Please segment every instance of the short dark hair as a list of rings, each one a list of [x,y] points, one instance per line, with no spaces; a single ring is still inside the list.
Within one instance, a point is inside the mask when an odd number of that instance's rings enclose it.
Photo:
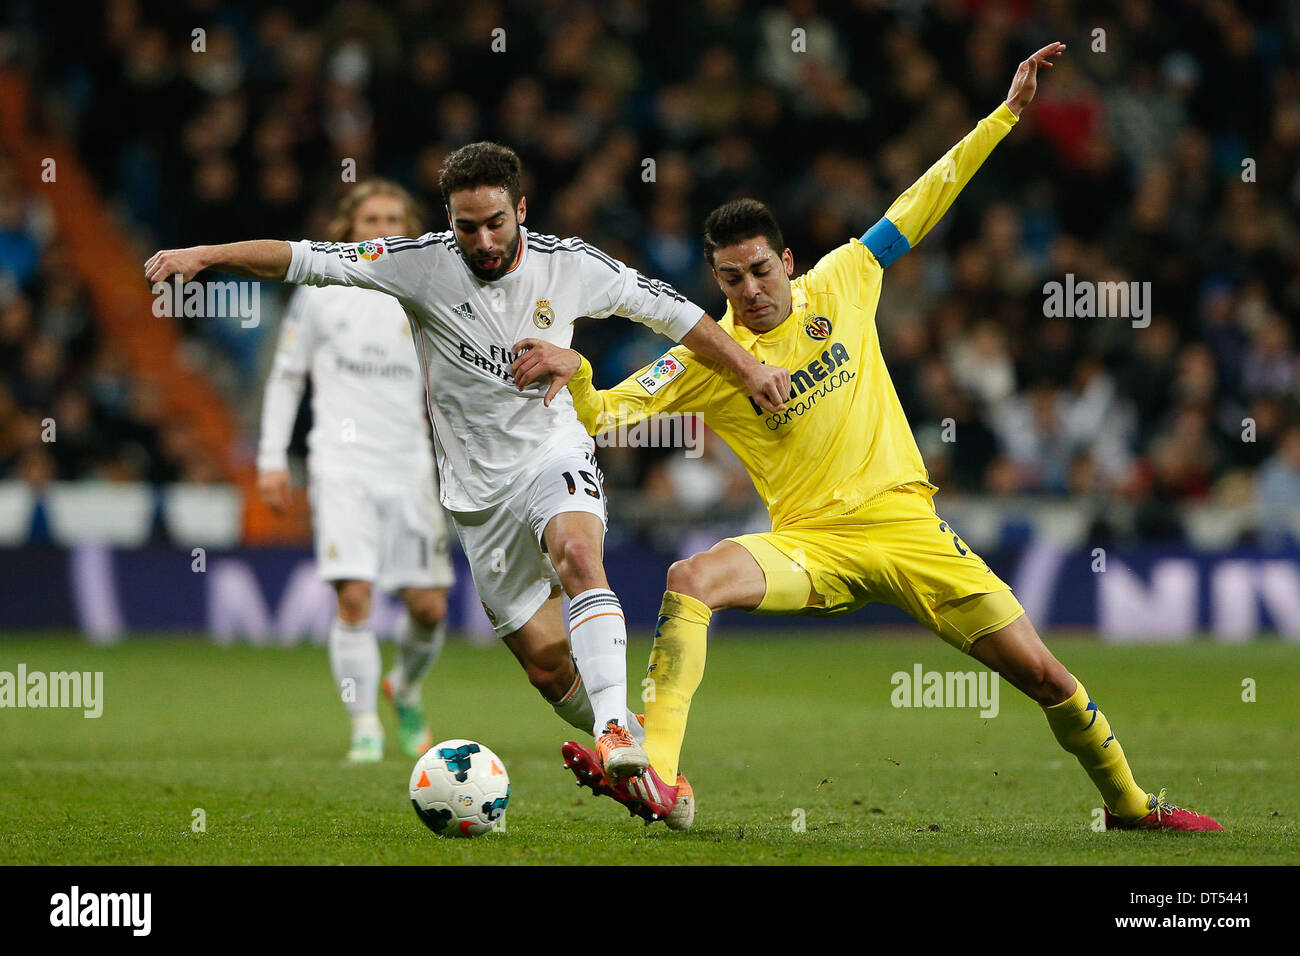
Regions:
[[[717,249],[760,236],[764,238],[778,255],[784,250],[785,246],[780,228],[774,215],[764,203],[751,198],[741,198],[729,202],[713,210],[706,219],[704,227],[704,255],[711,268],[714,264],[714,254]]]
[[[485,186],[505,188],[513,204],[517,205],[522,194],[521,183],[521,161],[514,151],[500,144],[485,141],[466,145],[447,155],[440,170],[439,185],[444,203],[449,205],[450,195],[457,191]]]

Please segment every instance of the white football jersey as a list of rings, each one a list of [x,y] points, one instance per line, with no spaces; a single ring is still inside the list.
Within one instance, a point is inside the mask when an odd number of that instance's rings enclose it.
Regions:
[[[277,351],[264,399],[258,465],[263,471],[286,467],[286,451],[306,374],[312,378],[313,427],[308,437],[310,471],[316,474],[362,473],[383,480],[433,481],[433,458],[425,409],[425,382],[405,310],[391,296],[360,288],[297,288],[281,321]]]
[[[678,341],[694,327],[704,313],[664,282],[649,279],[577,238],[560,239],[521,228],[520,259],[509,273],[491,282],[478,279],[469,268],[450,231],[415,238],[391,237],[355,243],[295,242],[285,281],[302,284],[358,286],[387,292],[401,303],[411,320],[425,378],[443,503],[450,511],[483,511],[509,496],[517,484],[559,454],[593,451],[594,445],[577,418],[567,388],[544,407],[545,381],[519,392],[509,371],[518,341],[532,337],[568,348],[575,318],[623,315]]]

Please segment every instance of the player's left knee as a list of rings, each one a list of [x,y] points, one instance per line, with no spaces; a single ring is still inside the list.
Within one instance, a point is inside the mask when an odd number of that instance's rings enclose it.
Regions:
[[[342,619],[351,624],[361,623],[369,619],[371,608],[371,589],[369,581],[357,580],[349,580],[336,584],[339,615]]]
[[[570,590],[599,586],[598,582],[603,581],[603,566],[599,548],[584,540],[577,538],[564,542],[559,549],[559,554],[555,556],[556,571]]]
[[[427,628],[435,627],[446,615],[447,606],[445,593],[439,590],[416,590],[408,593],[406,601],[408,612],[413,620],[422,627]]]
[[[1053,657],[1049,656],[1034,660],[1021,674],[1020,689],[1038,703],[1046,707],[1067,700],[1073,692],[1075,683],[1068,670]]]
[[[1049,705],[1065,701],[1074,693],[1077,686],[1076,680],[1060,662],[1052,658],[1040,689],[1043,695],[1045,703]]]
[[[545,700],[552,703],[558,702],[572,688],[576,676],[576,672],[570,655],[565,652],[556,654],[542,653],[522,662],[529,681]]]
[[[707,562],[702,555],[696,555],[673,563],[669,568],[666,584],[667,590],[693,598],[711,606],[711,576],[708,572]]]

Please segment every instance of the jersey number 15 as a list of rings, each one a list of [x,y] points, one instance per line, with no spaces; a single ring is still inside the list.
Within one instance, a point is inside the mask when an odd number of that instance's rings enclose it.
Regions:
[[[601,498],[600,488],[593,475],[589,471],[581,470],[578,473],[587,487],[583,489],[586,494],[591,497],[597,499]],[[562,473],[567,485],[568,491],[571,496],[577,493],[577,487],[575,481],[571,473],[566,471]]]

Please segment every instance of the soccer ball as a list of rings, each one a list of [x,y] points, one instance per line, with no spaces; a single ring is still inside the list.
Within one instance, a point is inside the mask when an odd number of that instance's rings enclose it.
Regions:
[[[496,828],[505,815],[510,793],[509,779],[502,761],[487,747],[469,740],[451,739],[434,745],[416,763],[409,781],[409,795],[417,816],[439,836],[473,838]]]

